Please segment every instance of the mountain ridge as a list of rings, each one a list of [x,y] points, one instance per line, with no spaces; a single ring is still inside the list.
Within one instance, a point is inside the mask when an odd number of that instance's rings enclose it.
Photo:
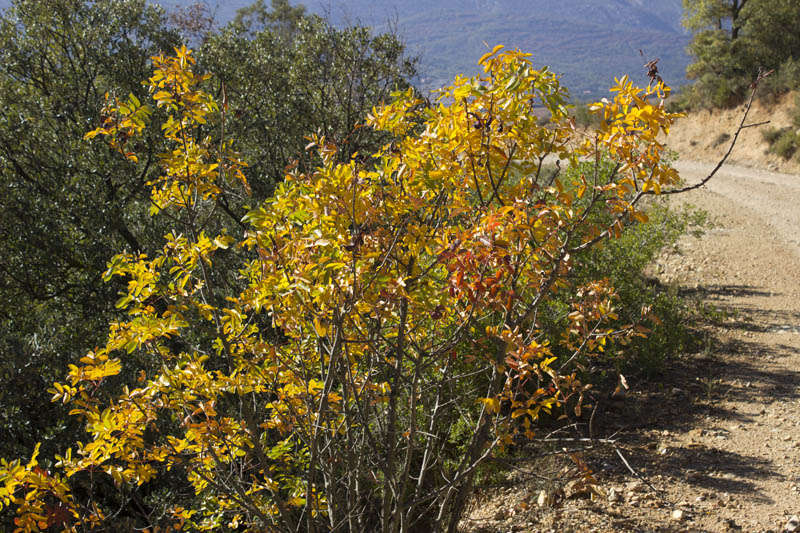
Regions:
[[[559,0],[443,0],[433,3],[422,0],[380,0],[342,0],[335,2],[316,0],[307,5],[316,12],[327,12],[335,22],[351,21],[367,23],[377,28],[387,28],[387,20],[396,27],[412,52],[421,56],[421,84],[426,87],[437,87],[451,80],[455,72],[472,73],[477,71],[475,61],[490,47],[497,43],[531,52],[536,65],[548,65],[563,76],[564,82],[578,98],[599,96],[605,93],[615,77],[626,73],[645,83],[643,63],[660,57],[659,67],[667,83],[678,86],[686,82],[685,69],[689,59],[684,50],[690,38],[680,24],[682,9],[680,0],[649,2],[633,0]]]
[[[682,11],[681,0],[558,0],[387,0],[305,0],[305,4],[310,12],[329,16],[335,24],[359,23],[374,27],[377,32],[395,28],[407,46],[409,53],[420,58],[418,85],[425,89],[432,89],[449,83],[457,73],[473,74],[478,72],[476,61],[486,50],[498,44],[532,53],[536,66],[547,65],[560,75],[574,97],[582,100],[602,96],[616,77],[629,73],[637,82],[646,83],[643,64],[660,57],[659,68],[664,79],[674,87],[686,83],[685,70],[690,60],[685,51],[690,36],[680,25]],[[232,19],[238,9],[251,4],[252,0],[205,0],[220,25]],[[195,2],[184,0],[153,0],[168,10]],[[11,0],[0,0],[0,8],[7,8]]]

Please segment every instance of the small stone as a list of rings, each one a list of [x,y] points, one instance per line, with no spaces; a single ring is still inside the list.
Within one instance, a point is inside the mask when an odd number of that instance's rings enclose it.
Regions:
[[[800,519],[796,514],[790,518],[785,527],[784,530],[785,533],[792,533],[797,532],[800,528]]]
[[[616,489],[612,487],[608,492],[608,501],[611,502],[615,502],[619,501],[620,497],[619,494]]]
[[[643,483],[639,481],[632,481],[627,483],[625,487],[628,492],[636,493],[645,491],[645,487]]]
[[[682,521],[684,518],[684,511],[679,509],[674,509],[676,510],[673,510],[671,515],[671,519],[677,521]]]
[[[539,493],[537,501],[537,505],[540,507],[544,507],[548,505],[550,503],[550,499],[548,494],[546,490],[541,490]]]
[[[734,519],[725,519],[724,521],[727,531],[741,531],[742,527],[737,524]]]
[[[503,508],[499,508],[496,512],[494,516],[494,519],[500,521],[505,520],[509,515],[508,510]]]
[[[564,488],[564,494],[567,499],[584,498],[590,498],[592,494],[591,488],[582,480],[573,480],[566,484]]]
[[[707,431],[701,428],[694,428],[688,432],[688,435],[693,439],[697,439],[701,437],[707,433]]]

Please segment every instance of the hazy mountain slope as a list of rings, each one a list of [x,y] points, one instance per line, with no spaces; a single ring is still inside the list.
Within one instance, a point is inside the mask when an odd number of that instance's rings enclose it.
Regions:
[[[680,26],[681,8],[680,0],[496,0],[337,0],[309,0],[307,5],[330,13],[334,20],[360,21],[382,27],[389,18],[397,27],[412,51],[421,55],[423,84],[430,87],[438,86],[450,79],[453,73],[474,71],[475,60],[487,50],[484,42],[491,46],[499,43],[533,52],[536,64],[547,64],[561,74],[575,96],[604,93],[614,76],[628,73],[641,76],[643,60],[639,50],[649,59],[661,57],[659,65],[666,79],[676,85],[682,84],[688,58],[684,51],[689,38]]]
[[[577,98],[603,95],[615,77],[627,72],[643,80],[643,62],[657,57],[661,58],[659,66],[666,80],[676,86],[685,82],[684,72],[688,61],[685,50],[689,37],[680,26],[681,0],[304,0],[311,11],[330,15],[337,23],[358,22],[385,29],[388,21],[398,29],[412,53],[421,57],[420,82],[424,87],[433,88],[448,82],[457,73],[474,73],[476,60],[486,51],[486,45],[504,44],[531,52],[537,65],[549,65],[564,77],[564,81]],[[249,4],[252,0],[205,0],[221,24],[230,20],[238,9]],[[187,0],[153,0],[168,8],[193,2]],[[0,7],[7,7],[10,0],[0,0]]]

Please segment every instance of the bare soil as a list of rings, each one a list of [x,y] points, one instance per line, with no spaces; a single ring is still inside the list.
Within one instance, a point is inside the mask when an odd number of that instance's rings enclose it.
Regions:
[[[800,160],[797,155],[792,159],[786,159],[768,152],[769,146],[763,139],[763,131],[767,128],[781,129],[793,126],[792,117],[795,107],[800,100],[800,92],[792,92],[784,95],[773,101],[756,100],[750,112],[748,123],[769,122],[761,127],[746,128],[742,130],[729,162],[737,165],[790,173],[800,173]],[[672,129],[666,142],[669,147],[679,153],[682,158],[689,160],[715,162],[719,160],[729,147],[732,135],[740,124],[745,105],[725,110],[706,110],[692,113],[684,119],[678,121]]]
[[[665,251],[651,270],[664,283],[675,283],[686,295],[694,295],[721,311],[697,326],[701,339],[699,351],[678,357],[658,380],[630,384],[630,392],[622,399],[605,401],[597,415],[595,436],[615,441],[614,445],[595,442],[592,450],[548,456],[541,452],[516,464],[516,473],[504,484],[484,488],[477,496],[463,530],[475,532],[730,532],[783,532],[791,516],[800,514],[800,176],[752,168],[759,165],[794,169],[763,154],[764,147],[753,141],[736,147],[736,159],[751,162],[751,168],[727,164],[708,185],[678,199],[708,211],[714,226],[700,238],[684,237],[676,251]],[[711,159],[718,153],[697,144],[682,146],[685,155],[676,165],[687,183],[697,182],[711,170],[712,164],[698,160]],[[705,133],[699,139],[713,140],[715,128],[734,132],[727,122],[705,118]],[[701,120],[677,136],[679,141],[695,136],[704,128]],[[585,449],[590,443],[564,441],[556,449]],[[587,487],[580,475],[582,462],[597,482]]]

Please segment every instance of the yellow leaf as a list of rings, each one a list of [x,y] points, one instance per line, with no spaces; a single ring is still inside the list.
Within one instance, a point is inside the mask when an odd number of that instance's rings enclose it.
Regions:
[[[459,100],[465,98],[470,95],[472,88],[468,85],[463,85],[456,88],[453,93],[455,99]]]
[[[327,333],[327,331],[324,325],[320,322],[319,318],[315,316],[313,322],[314,327],[316,334],[320,337],[325,337]]]
[[[482,398],[478,400],[484,404],[489,411],[493,413],[499,413],[500,407],[500,401],[496,398]]]
[[[486,60],[487,60],[493,56],[498,52],[504,48],[504,45],[496,45],[491,51],[485,54],[479,59],[478,64],[484,64]]]
[[[231,236],[222,235],[215,238],[213,242],[217,248],[226,249],[229,247],[230,243],[234,240]]]
[[[84,140],[89,140],[93,138],[102,133],[105,134],[109,132],[103,128],[96,128],[96,129],[88,132],[83,136]]]

